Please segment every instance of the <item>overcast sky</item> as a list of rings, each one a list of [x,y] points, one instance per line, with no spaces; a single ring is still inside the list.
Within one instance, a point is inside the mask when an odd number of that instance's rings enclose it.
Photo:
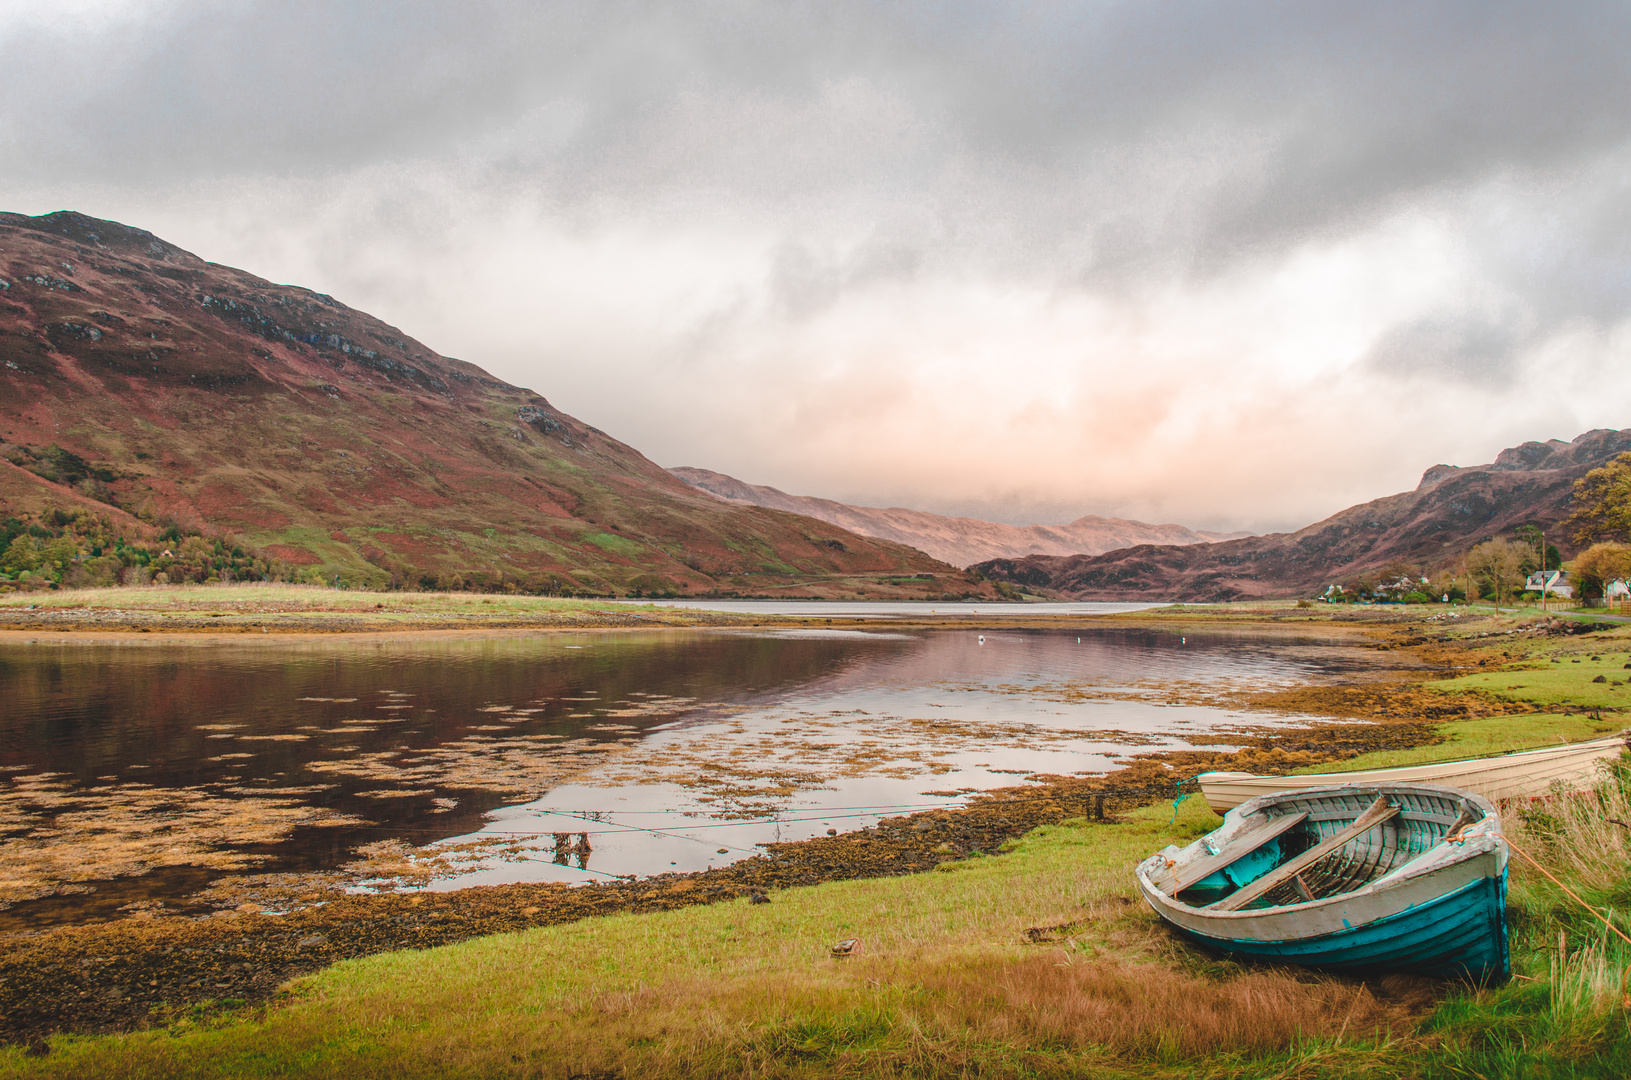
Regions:
[[[667,465],[697,465],[802,494],[1030,522],[1100,513],[1218,528],[1293,529],[1355,502],[1413,487],[1427,465],[1486,463],[1504,446],[1631,424],[1631,4],[1130,2],[1065,4],[768,3],[196,2],[189,0],[0,0],[0,210],[76,210],[148,229],[208,259],[325,292],[541,395]]]

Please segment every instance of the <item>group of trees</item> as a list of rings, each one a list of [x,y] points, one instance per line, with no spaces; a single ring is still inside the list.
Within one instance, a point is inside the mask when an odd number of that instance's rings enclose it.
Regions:
[[[1574,510],[1562,525],[1572,531],[1575,543],[1588,546],[1574,560],[1571,571],[1583,597],[1593,600],[1604,596],[1608,585],[1615,581],[1631,581],[1631,453],[1623,453],[1576,482],[1573,493]]]
[[[114,524],[107,516],[83,509],[52,509],[39,514],[8,517],[0,521],[0,593],[46,589],[131,585],[262,581],[415,591],[423,590],[567,596],[617,595],[671,597],[680,591],[672,579],[652,574],[636,576],[622,590],[609,583],[584,584],[561,573],[520,574],[495,570],[429,572],[391,563],[374,553],[374,572],[336,576],[320,567],[292,565],[267,556],[230,535],[219,536],[163,518],[155,523],[156,535],[138,536]]]
[[[1472,597],[1494,600],[1498,606],[1513,601],[1534,571],[1564,569],[1560,548],[1546,542],[1543,531],[1536,525],[1523,525],[1514,530],[1513,538],[1496,537],[1474,546],[1457,567],[1442,568],[1429,580],[1419,567],[1396,563],[1345,584],[1339,598],[1387,602],[1424,602]],[[1560,529],[1583,549],[1568,566],[1571,590],[1589,603],[1602,598],[1613,581],[1631,581],[1631,453],[1624,453],[1577,481],[1573,494],[1574,509]]]
[[[14,591],[20,588],[85,587],[137,584],[281,579],[286,570],[279,562],[261,557],[232,538],[205,535],[199,528],[186,528],[174,522],[161,523],[156,540],[134,538],[112,525],[107,517],[83,510],[69,511],[58,509],[35,516],[9,517],[0,523],[0,591]]]

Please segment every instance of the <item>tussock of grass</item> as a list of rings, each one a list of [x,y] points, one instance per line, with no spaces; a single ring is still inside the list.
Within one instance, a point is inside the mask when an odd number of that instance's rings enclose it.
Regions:
[[[1253,971],[1222,978],[1208,978],[1161,963],[1135,963],[1056,954],[956,966],[923,976],[919,984],[940,1001],[932,1021],[942,1032],[971,1031],[990,1042],[1108,1053],[1124,1059],[1145,1059],[1172,1064],[1223,1054],[1273,1054],[1318,1034],[1330,1037],[1345,1029],[1355,1034],[1409,1030],[1412,1010],[1431,999],[1418,987],[1394,1000],[1381,1000],[1365,985],[1316,978],[1294,978],[1279,970]]]
[[[1515,977],[1509,984],[1454,995],[1432,1016],[1424,1034],[1436,1051],[1422,1077],[1621,1078],[1631,1074],[1631,947],[1521,857],[1513,856],[1509,905]],[[1503,820],[1511,841],[1629,934],[1631,922],[1624,914],[1631,894],[1631,834],[1612,821],[1631,821],[1631,775],[1619,768],[1595,792],[1557,796],[1524,808],[1510,807]]]

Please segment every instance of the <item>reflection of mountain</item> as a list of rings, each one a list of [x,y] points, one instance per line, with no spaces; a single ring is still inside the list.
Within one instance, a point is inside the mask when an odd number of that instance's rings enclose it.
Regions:
[[[377,319],[306,289],[277,285],[204,260],[135,229],[69,212],[36,217],[0,213],[0,515],[66,505],[114,516],[127,532],[143,528],[113,508],[232,533],[296,573],[375,584],[397,581],[573,590],[854,596],[994,595],[990,586],[911,549],[775,510],[724,503],[683,483],[632,448],[471,364],[442,356]]]
[[[689,484],[734,503],[780,509],[830,522],[853,532],[909,545],[953,566],[966,566],[997,557],[1020,557],[1033,554],[1094,554],[1138,544],[1197,544],[1229,539],[1249,534],[1204,532],[1173,524],[1151,524],[1126,519],[1085,516],[1066,524],[1017,526],[963,517],[949,517],[910,509],[861,507],[813,497],[790,495],[773,487],[749,484],[726,475],[699,468],[679,467],[668,470]]]
[[[1353,507],[1291,534],[1273,534],[1196,547],[1146,545],[1095,556],[1002,558],[974,567],[991,578],[1048,590],[1073,599],[1151,599],[1209,601],[1303,595],[1399,560],[1431,568],[1454,560],[1476,543],[1530,522],[1549,529],[1568,514],[1573,484],[1589,470],[1631,447],[1631,430],[1598,429],[1571,441],[1531,442],[1503,451],[1491,465],[1464,467],[1437,465],[1426,471],[1417,489]],[[1546,538],[1561,545],[1567,538],[1554,529]]]

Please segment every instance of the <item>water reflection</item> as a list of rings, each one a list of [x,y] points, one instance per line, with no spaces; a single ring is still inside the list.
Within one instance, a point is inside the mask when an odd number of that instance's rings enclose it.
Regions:
[[[767,842],[848,827],[1040,772],[1100,772],[1140,748],[1185,745],[1184,734],[1241,721],[1220,709],[1168,706],[1164,687],[1295,681],[1365,666],[1365,654],[1323,642],[1110,629],[1077,631],[872,633],[815,630],[766,633],[687,631],[358,640],[0,644],[0,904],[66,896],[179,899],[197,892],[200,868],[215,876],[342,869],[382,878],[401,872],[406,853],[441,840],[438,887],[473,881],[587,877],[715,866]]]

